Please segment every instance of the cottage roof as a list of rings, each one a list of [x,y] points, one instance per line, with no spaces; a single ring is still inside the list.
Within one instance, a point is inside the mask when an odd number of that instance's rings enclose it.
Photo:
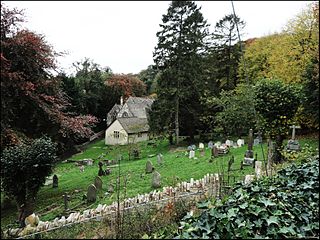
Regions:
[[[148,132],[149,128],[148,122],[147,118],[140,118],[132,117],[128,118],[116,118],[128,134],[132,133],[147,132]]]
[[[154,100],[149,98],[135,97],[129,97],[126,103],[130,111],[134,117],[141,118],[147,118],[146,108],[150,108]]]

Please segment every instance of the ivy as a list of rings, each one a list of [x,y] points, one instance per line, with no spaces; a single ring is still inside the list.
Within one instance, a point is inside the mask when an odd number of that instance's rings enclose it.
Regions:
[[[239,183],[234,187],[233,192],[228,198],[214,204],[201,202],[198,206],[204,210],[199,217],[194,217],[189,214],[182,219],[179,232],[176,236],[175,239],[186,238],[190,239],[195,238],[207,239],[208,238],[272,238],[287,238],[298,237],[300,238],[319,237],[319,209],[318,205],[319,199],[319,157],[317,156],[309,161],[291,165],[279,171],[277,175],[268,178],[266,177],[246,185]]]

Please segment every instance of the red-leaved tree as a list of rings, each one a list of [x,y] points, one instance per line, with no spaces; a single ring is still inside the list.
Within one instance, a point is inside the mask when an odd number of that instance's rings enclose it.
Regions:
[[[16,9],[10,10],[1,4],[1,115],[1,149],[18,143],[23,139],[31,139],[47,134],[60,144],[60,153],[67,148],[71,146],[80,139],[87,138],[92,134],[90,127],[97,122],[96,118],[91,116],[72,116],[65,111],[68,104],[65,94],[61,89],[60,84],[60,79],[51,74],[57,69],[55,58],[61,54],[55,52],[51,46],[45,41],[44,36],[35,33],[25,29],[21,29],[21,25],[24,21],[24,16],[22,12]]]

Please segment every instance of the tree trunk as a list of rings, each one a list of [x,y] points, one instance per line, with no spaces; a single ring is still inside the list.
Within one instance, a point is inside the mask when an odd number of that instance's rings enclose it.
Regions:
[[[180,144],[179,143],[179,97],[177,94],[176,101],[176,106],[175,121],[175,127],[176,141],[176,145]]]
[[[34,212],[35,204],[35,199],[31,197],[26,200],[23,198],[17,198],[16,200],[19,214],[18,219],[20,226],[21,227],[25,227],[25,218],[32,214]]]
[[[275,141],[275,147],[274,158],[274,162],[277,164],[282,162],[281,152],[282,148],[282,144],[284,139],[284,136],[280,135],[277,135]]]

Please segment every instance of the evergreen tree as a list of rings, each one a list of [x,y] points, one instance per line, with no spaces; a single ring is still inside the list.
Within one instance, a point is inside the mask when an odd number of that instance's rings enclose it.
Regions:
[[[162,127],[166,127],[168,131],[172,131],[173,124],[169,124],[174,122],[174,126],[177,145],[179,138],[179,129],[193,137],[199,121],[198,114],[200,107],[199,99],[203,88],[203,62],[205,53],[209,46],[209,36],[208,25],[200,10],[193,1],[172,1],[169,7],[166,15],[163,15],[161,27],[163,29],[157,33],[158,43],[154,52],[154,61],[161,73],[158,80],[157,97],[150,114],[151,120],[155,122],[160,116]],[[156,125],[158,131],[160,126],[156,124],[151,124],[152,126]]]

